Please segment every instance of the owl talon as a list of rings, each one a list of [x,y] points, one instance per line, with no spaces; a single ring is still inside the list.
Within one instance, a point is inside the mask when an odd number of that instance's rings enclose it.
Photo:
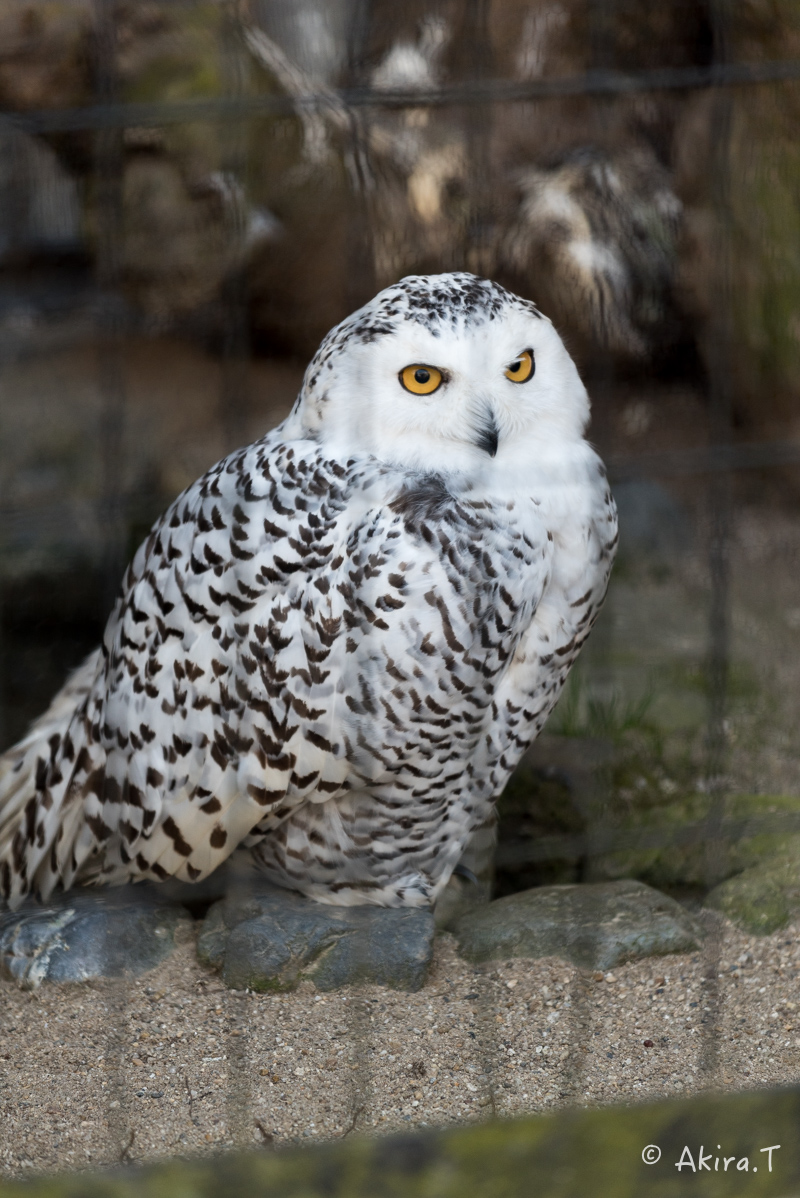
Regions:
[[[462,877],[469,882],[475,885],[480,885],[480,882],[476,875],[465,865],[460,862],[454,867],[453,874]]]

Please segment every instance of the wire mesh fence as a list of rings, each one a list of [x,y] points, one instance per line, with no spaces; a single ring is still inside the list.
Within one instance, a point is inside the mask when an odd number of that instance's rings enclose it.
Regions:
[[[126,564],[163,507],[220,457],[264,433],[288,414],[317,341],[330,326],[403,274],[463,270],[497,278],[553,315],[593,394],[592,436],[607,464],[621,513],[621,553],[602,616],[549,722],[498,801],[496,822],[476,836],[441,908],[432,962],[423,987],[305,981],[271,990],[225,964],[220,944],[253,897],[254,875],[243,865],[181,890],[167,880],[123,958],[146,972],[65,985],[37,982],[70,944],[65,923],[5,955],[1,1157],[8,1172],[43,1171],[235,1146],[338,1137],[618,1100],[795,1081],[800,1051],[795,1031],[800,810],[796,759],[797,477],[793,377],[797,342],[793,114],[800,67],[792,13],[744,13],[725,3],[666,7],[661,24],[639,4],[423,4],[401,16],[378,2],[124,5],[8,6],[0,15],[0,275],[2,738],[11,747],[100,638]],[[519,936],[522,900],[561,886],[535,959]],[[652,916],[614,955],[607,955],[610,892]],[[504,902],[491,946],[458,938],[458,919],[492,899]],[[349,928],[356,979],[396,933]],[[309,936],[326,961],[345,933],[319,918]],[[689,923],[667,935],[665,897],[678,900]],[[156,936],[175,952],[147,957]]]

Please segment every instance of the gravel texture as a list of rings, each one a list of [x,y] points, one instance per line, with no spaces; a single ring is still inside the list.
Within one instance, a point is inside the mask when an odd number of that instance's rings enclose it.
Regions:
[[[410,995],[374,986],[320,995],[307,980],[295,993],[260,995],[232,991],[195,959],[194,932],[187,932],[173,957],[134,981],[107,980],[20,991],[13,982],[0,982],[0,1168],[7,1173],[44,1172],[215,1151],[233,1146],[337,1138],[355,1131],[386,1131],[463,1122],[571,1105],[640,1100],[707,1088],[740,1089],[796,1081],[800,1070],[800,925],[761,939],[743,935],[713,916],[703,953],[646,959],[605,974],[578,969],[554,958],[472,966],[459,959],[448,934],[437,939],[433,967],[424,988]]]

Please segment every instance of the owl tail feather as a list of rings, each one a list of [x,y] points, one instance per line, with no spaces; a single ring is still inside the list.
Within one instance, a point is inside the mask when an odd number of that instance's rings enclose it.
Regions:
[[[66,882],[63,859],[53,868],[53,857],[63,858],[63,847],[71,841],[69,811],[62,808],[70,777],[52,778],[43,785],[43,779],[68,733],[81,737],[82,720],[76,719],[88,696],[102,666],[101,651],[97,650],[74,672],[43,715],[33,723],[24,738],[0,757],[0,894],[13,910],[33,890],[47,898],[59,880]],[[84,746],[77,742],[72,748],[78,754]]]

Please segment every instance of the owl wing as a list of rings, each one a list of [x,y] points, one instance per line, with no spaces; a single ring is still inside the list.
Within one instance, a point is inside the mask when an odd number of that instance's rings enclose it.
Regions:
[[[94,680],[48,740],[28,747],[24,809],[13,834],[0,844],[3,891],[14,901],[33,887],[46,896],[57,882],[205,877],[255,828],[265,833],[307,801],[319,802],[402,770],[443,777],[443,756],[456,771],[468,760],[491,718],[492,690],[510,660],[547,580],[551,550],[544,527],[532,533],[530,515],[498,520],[488,504],[460,504],[436,482],[409,490],[402,475],[368,459],[333,462],[312,442],[283,443],[277,432],[218,464],[174,503],[136,554],[104,636],[102,654],[86,664]]]
[[[509,667],[496,691],[494,722],[482,748],[482,756],[493,775],[493,792],[498,795],[521,757],[539,733],[560,696],[569,673],[591,631],[603,605],[619,539],[617,512],[602,462],[588,445],[582,444],[571,472],[580,481],[564,488],[563,500],[554,504],[546,520],[553,545],[552,566],[534,616],[518,644]]]
[[[589,448],[576,445],[570,457],[560,452],[552,483],[531,480],[531,496],[500,503],[437,502],[434,486],[411,486],[390,507],[405,512],[403,529],[381,522],[376,591],[369,602],[373,614],[382,596],[403,609],[386,615],[386,630],[352,645],[358,672],[348,680],[347,700],[356,713],[347,726],[353,793],[329,804],[312,803],[295,813],[257,846],[256,855],[275,879],[326,901],[405,905],[432,901],[445,885],[470,836],[491,818],[492,805],[521,757],[543,725],[602,604],[616,544],[616,514],[601,465]],[[403,590],[385,592],[387,582],[403,584]],[[355,600],[365,597],[365,580],[355,577],[361,588]],[[379,567],[383,557],[389,558],[388,576]]]

